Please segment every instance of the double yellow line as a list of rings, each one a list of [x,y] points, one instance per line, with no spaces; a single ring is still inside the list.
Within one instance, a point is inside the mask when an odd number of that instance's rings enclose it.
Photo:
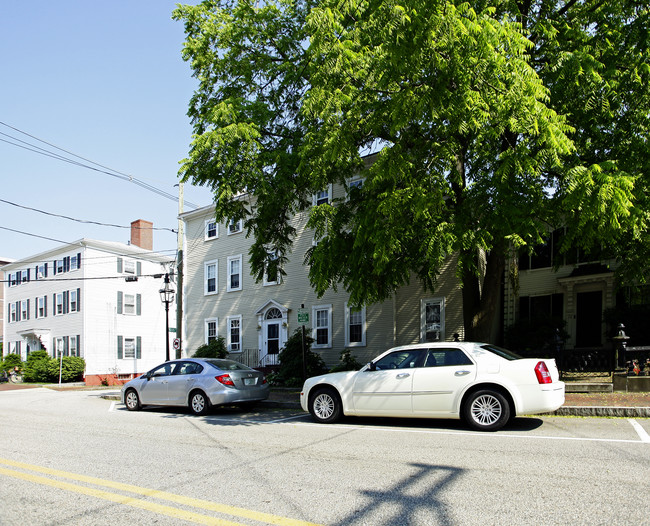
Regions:
[[[65,479],[169,502],[180,505],[231,516],[248,519],[267,524],[282,526],[320,526],[313,523],[246,509],[170,493],[72,473],[0,458],[0,465],[21,470],[0,467],[0,474],[11,477],[64,490],[86,495],[116,503],[146,510],[159,514],[195,523],[216,526],[243,526],[243,524],[177,508],[172,506],[160,504],[139,498],[76,484],[35,474],[39,473],[60,479]]]

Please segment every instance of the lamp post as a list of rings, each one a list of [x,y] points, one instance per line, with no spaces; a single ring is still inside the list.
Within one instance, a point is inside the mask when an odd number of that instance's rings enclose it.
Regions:
[[[175,292],[170,286],[169,274],[167,273],[164,278],[164,287],[159,290],[161,301],[165,304],[166,320],[165,342],[166,344],[166,361],[170,361],[169,333],[169,304],[174,301],[174,296]]]

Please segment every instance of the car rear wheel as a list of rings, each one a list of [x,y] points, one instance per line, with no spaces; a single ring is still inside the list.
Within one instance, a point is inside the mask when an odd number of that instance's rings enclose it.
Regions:
[[[140,410],[141,406],[138,394],[134,389],[129,389],[125,394],[125,404],[128,410],[131,411]]]
[[[468,397],[463,409],[463,415],[466,421],[472,428],[483,431],[494,431],[500,429],[507,423],[510,418],[510,405],[504,396],[497,391],[489,390],[479,390]]]
[[[332,423],[338,421],[342,415],[342,411],[340,399],[335,390],[331,388],[321,388],[316,391],[310,399],[309,409],[311,414],[315,420],[321,423]]]
[[[202,391],[195,391],[191,393],[189,403],[189,407],[193,414],[198,415],[202,415],[208,412],[209,406],[209,401],[206,396]]]

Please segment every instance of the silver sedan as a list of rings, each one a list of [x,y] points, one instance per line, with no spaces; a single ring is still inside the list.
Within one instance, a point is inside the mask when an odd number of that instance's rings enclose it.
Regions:
[[[121,392],[121,397],[128,410],[138,410],[144,405],[173,406],[188,406],[193,413],[198,415],[205,414],[213,405],[249,404],[268,398],[270,389],[264,374],[233,360],[206,358],[189,358],[166,362],[123,385]]]

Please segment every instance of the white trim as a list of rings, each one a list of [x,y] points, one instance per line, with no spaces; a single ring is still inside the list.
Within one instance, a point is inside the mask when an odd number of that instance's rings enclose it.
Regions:
[[[228,352],[233,353],[242,353],[242,315],[236,315],[234,316],[229,316],[225,319],[227,320],[226,326],[227,334],[227,346]],[[234,320],[239,322],[238,328],[239,330],[239,339],[238,343],[239,349],[232,349],[232,330],[231,324]]]
[[[209,324],[214,322],[215,333],[214,338],[218,338],[219,334],[218,327],[218,317],[212,318],[206,318],[204,321],[204,343],[207,344],[209,343]]]
[[[244,232],[243,231],[243,221],[244,220],[240,219],[236,222],[235,222],[231,219],[230,219],[227,224],[227,235],[232,235],[240,233]],[[234,230],[233,228],[234,225]]]
[[[205,220],[204,239],[205,241],[209,241],[214,239],[218,239],[219,235],[219,223],[214,219]],[[209,235],[209,226],[214,224],[214,235]]]
[[[333,193],[333,184],[328,184],[327,187],[319,192],[313,194],[312,198],[312,202],[313,206],[317,206],[318,196],[319,193],[327,193],[327,204],[331,204],[332,203]],[[324,204],[326,203],[322,203],[320,204]]]
[[[345,307],[345,347],[359,347],[366,346],[366,307],[364,306],[358,311],[361,315],[361,342],[350,342],[350,308],[346,302]]]
[[[234,256],[229,256],[227,259],[227,289],[226,287],[227,292],[240,291],[242,290],[243,282],[243,259],[241,254]],[[238,262],[238,286],[233,287],[231,277],[236,274],[231,271],[231,263],[236,262],[234,261]]]
[[[312,327],[314,342],[312,348],[332,348],[332,304],[327,304],[325,305],[316,305],[312,306]],[[326,343],[318,344],[317,339],[318,334],[317,330],[324,327],[317,327],[317,311],[327,311],[327,323],[328,337]]]
[[[204,295],[212,295],[218,293],[218,260],[212,260],[204,262]],[[214,266],[214,274],[215,288],[212,292],[208,290],[208,279],[213,279],[208,277],[208,272],[210,266]]]

